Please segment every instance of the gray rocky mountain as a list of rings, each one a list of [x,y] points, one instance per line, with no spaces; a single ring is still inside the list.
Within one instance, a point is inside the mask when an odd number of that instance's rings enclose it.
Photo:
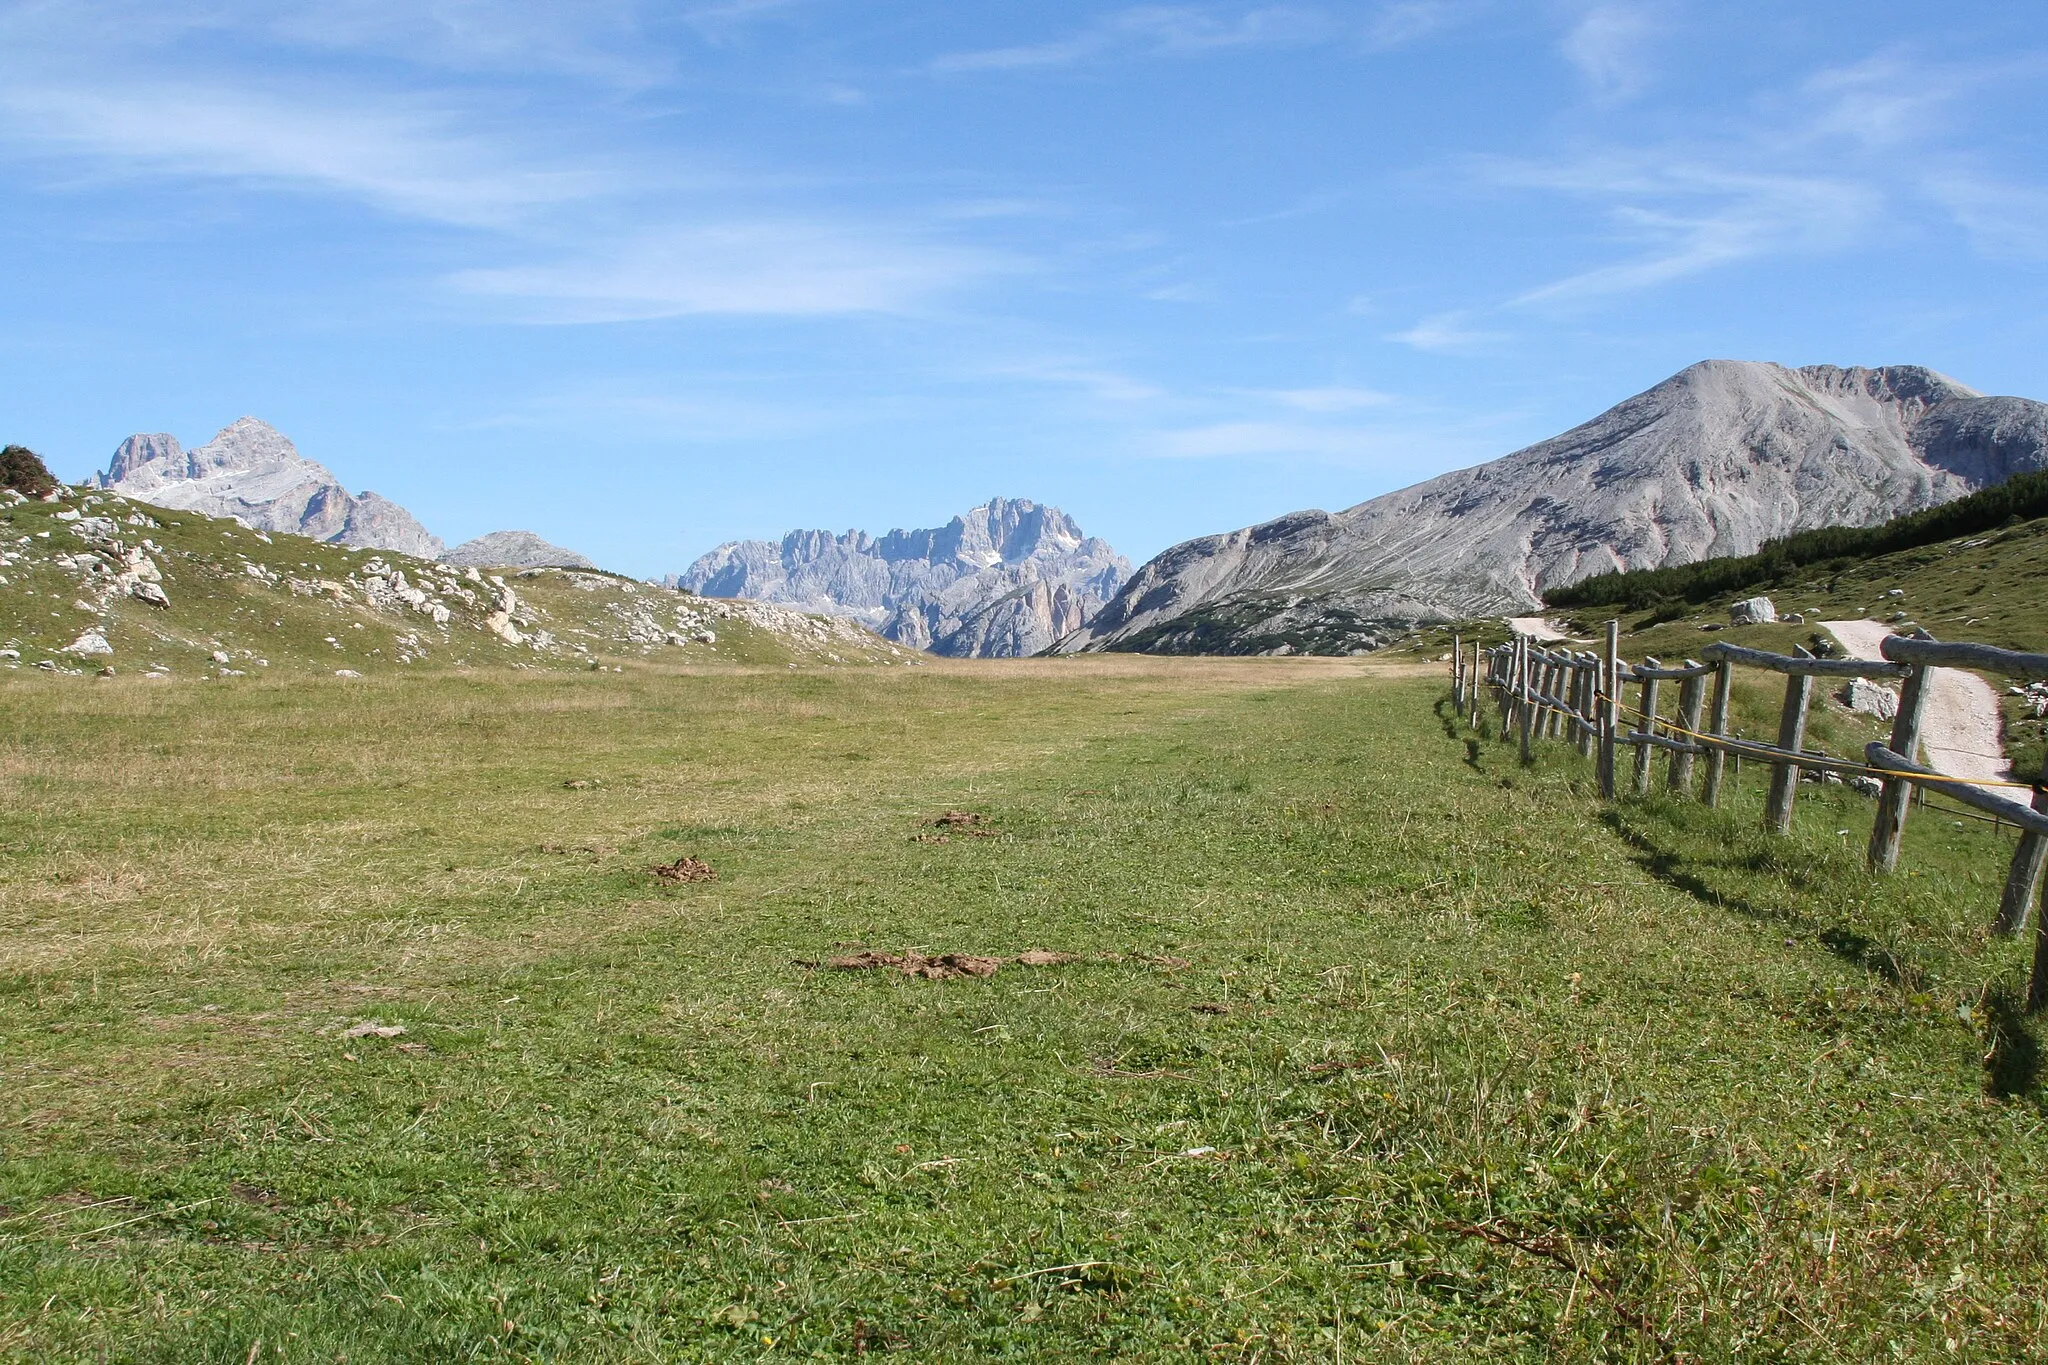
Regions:
[[[385,549],[433,560],[444,547],[405,508],[371,491],[352,496],[329,469],[300,455],[290,440],[259,419],[243,416],[200,447],[188,451],[168,434],[134,435],[123,441],[95,485],[159,506],[235,518],[258,530],[300,534],[322,541]]]
[[[863,532],[792,531],[779,542],[747,541],[719,545],[671,582],[704,596],[753,598],[856,619],[898,643],[953,657],[1019,657],[1038,653],[1081,628],[1130,575],[1130,563],[1099,538],[1085,537],[1066,512],[1026,500],[995,498],[938,528],[892,531],[878,539]]]
[[[1545,590],[1606,570],[1646,568],[1753,552],[1766,540],[1817,526],[1875,524],[2048,465],[2048,403],[1984,395],[1922,367],[1845,368],[1718,360],[1699,363],[1569,432],[1495,460],[1370,500],[1341,512],[1305,511],[1239,531],[1183,542],[1143,566],[1087,627],[1059,642],[1060,652],[1109,649],[1170,653],[1358,652],[1373,649],[1417,622],[1532,611]]]
[[[521,530],[509,530],[489,533],[458,545],[440,556],[441,562],[460,567],[536,568],[555,567],[595,569],[595,563],[579,553],[551,544],[533,532]]]

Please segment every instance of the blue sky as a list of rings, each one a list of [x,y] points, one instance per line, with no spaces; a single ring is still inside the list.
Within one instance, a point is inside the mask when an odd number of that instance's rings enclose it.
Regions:
[[[791,529],[930,525],[995,493],[1057,502],[1133,557],[1307,506],[1338,507],[1561,431],[1701,357],[1931,365],[1983,390],[2048,398],[2048,38],[2034,4],[1707,0],[1373,0],[1369,3],[1183,4],[904,0],[505,1],[0,0],[0,437],[39,448],[63,477],[83,477],[129,432],[166,430],[193,444],[245,412],[268,419],[351,484],[398,498],[447,539],[524,526],[636,574],[672,572],[718,541]]]

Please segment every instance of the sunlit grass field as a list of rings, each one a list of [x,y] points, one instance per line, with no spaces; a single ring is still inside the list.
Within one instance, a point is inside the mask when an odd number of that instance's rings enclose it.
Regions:
[[[1986,938],[2013,836],[1916,813],[1898,878],[1864,876],[1870,804],[1844,789],[1804,787],[1793,839],[1756,833],[1763,775],[1750,768],[1723,812],[1655,799],[1603,808],[1576,753],[1548,746],[1534,764],[1451,719],[1440,671],[1338,660],[1092,659],[885,669],[434,675],[177,684],[17,676],[2,682],[0,925],[0,1357],[42,1361],[660,1361],[854,1357],[1287,1361],[2035,1359],[2047,1353],[2048,1191],[2035,1025],[2014,1013],[2027,947]],[[941,981],[827,965],[859,949],[1007,956],[1044,948],[1078,960]],[[669,886],[649,870],[688,854],[718,880]]]

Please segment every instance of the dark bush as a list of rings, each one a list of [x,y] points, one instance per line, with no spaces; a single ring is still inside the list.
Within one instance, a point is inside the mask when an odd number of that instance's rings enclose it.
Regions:
[[[57,481],[37,454],[24,446],[10,444],[0,450],[0,487],[13,489],[27,495],[39,497],[57,486]]]

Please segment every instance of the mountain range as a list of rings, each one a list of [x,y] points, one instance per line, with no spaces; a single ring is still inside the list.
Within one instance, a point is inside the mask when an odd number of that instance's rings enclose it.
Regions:
[[[953,657],[1019,657],[1039,653],[1080,630],[1131,574],[1130,563],[1100,538],[1086,537],[1066,512],[1023,499],[994,498],[933,529],[893,530],[879,539],[862,531],[792,530],[778,542],[754,540],[720,544],[669,582],[704,596],[753,598],[853,618],[902,645]]]
[[[1822,525],[1874,525],[2048,465],[2048,404],[2012,397],[1989,397],[1922,366],[1846,368],[1716,360],[1699,363],[1560,436],[1331,514],[1318,509],[1175,545],[1140,568],[1101,611],[1055,646],[1059,652],[1111,650],[1163,653],[1352,653],[1370,651],[1421,622],[1536,611],[1546,590],[1605,570],[1648,568],[1753,552],[1766,540]]]
[[[200,446],[187,451],[174,436],[162,433],[130,435],[115,451],[106,470],[93,478],[95,487],[162,507],[236,519],[253,529],[302,535],[324,542],[386,550],[462,566],[529,568],[547,566],[592,567],[587,557],[551,545],[529,531],[494,532],[449,550],[402,506],[370,490],[353,495],[327,467],[301,455],[289,439],[260,419],[244,416]]]

